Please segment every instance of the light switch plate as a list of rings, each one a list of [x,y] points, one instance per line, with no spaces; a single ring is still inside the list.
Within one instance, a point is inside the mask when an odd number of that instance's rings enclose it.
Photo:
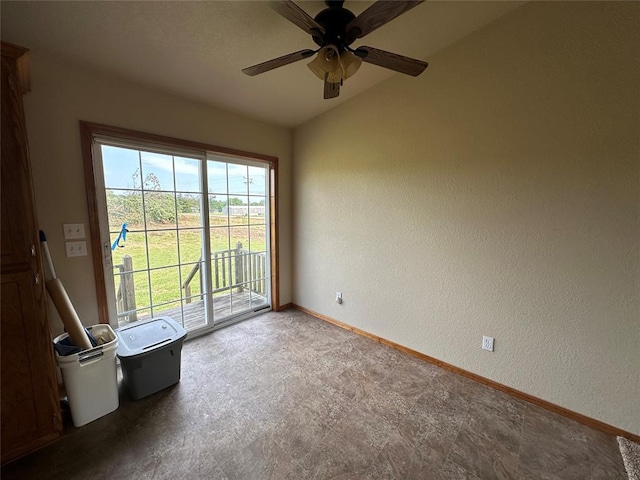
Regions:
[[[85,239],[85,228],[84,224],[80,223],[78,224],[63,224],[64,236],[65,240],[74,239]]]
[[[70,257],[87,256],[87,249],[85,241],[79,241],[77,242],[65,242],[66,250],[66,256]]]

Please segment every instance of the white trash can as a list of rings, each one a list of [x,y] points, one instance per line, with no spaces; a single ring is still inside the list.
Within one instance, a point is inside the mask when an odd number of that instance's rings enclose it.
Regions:
[[[72,355],[62,356],[56,352],[57,365],[61,370],[68,399],[74,426],[79,427],[110,413],[118,408],[119,402],[116,367],[117,336],[108,324],[99,324],[88,328],[96,340],[101,337],[107,342],[95,347]],[[54,338],[54,344],[66,338],[69,334],[64,334]]]

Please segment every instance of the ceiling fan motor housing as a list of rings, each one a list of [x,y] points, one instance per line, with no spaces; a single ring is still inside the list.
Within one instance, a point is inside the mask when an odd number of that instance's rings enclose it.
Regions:
[[[335,4],[323,10],[316,15],[315,21],[325,29],[324,35],[320,32],[316,30],[312,32],[312,37],[315,43],[321,47],[329,45],[335,45],[340,53],[346,50],[348,45],[354,42],[357,36],[354,32],[346,32],[346,26],[356,17],[353,13],[341,6],[343,2],[325,2],[328,4]]]

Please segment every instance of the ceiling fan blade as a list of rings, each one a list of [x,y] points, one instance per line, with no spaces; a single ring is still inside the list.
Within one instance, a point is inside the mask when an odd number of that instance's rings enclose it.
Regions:
[[[379,0],[372,5],[350,22],[346,27],[347,37],[354,41],[357,38],[361,38],[419,4],[424,0],[403,1],[399,0]]]
[[[338,97],[340,92],[340,83],[333,83],[328,81],[328,73],[326,73],[324,83],[324,99],[329,99]]]
[[[274,69],[312,56],[315,52],[309,49],[305,49],[273,59],[242,69],[242,72],[250,76],[254,76]]]
[[[270,1],[271,8],[306,32],[312,34],[314,29],[319,31],[323,35],[325,32],[324,28],[319,24],[301,8],[291,0],[282,0],[278,1]]]
[[[363,46],[357,48],[354,52],[357,56],[361,57],[363,61],[369,63],[396,71],[402,73],[413,76],[419,76],[427,67],[429,63],[426,62],[367,46]]]

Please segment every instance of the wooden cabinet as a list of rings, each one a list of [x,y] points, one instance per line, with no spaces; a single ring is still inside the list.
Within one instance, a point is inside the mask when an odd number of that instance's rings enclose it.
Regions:
[[[1,231],[0,257],[1,271],[0,311],[1,367],[1,452],[3,464],[46,444],[57,438],[62,430],[55,366],[48,318],[46,312],[46,299],[29,159],[22,96],[29,88],[27,50],[2,42],[1,91]]]

